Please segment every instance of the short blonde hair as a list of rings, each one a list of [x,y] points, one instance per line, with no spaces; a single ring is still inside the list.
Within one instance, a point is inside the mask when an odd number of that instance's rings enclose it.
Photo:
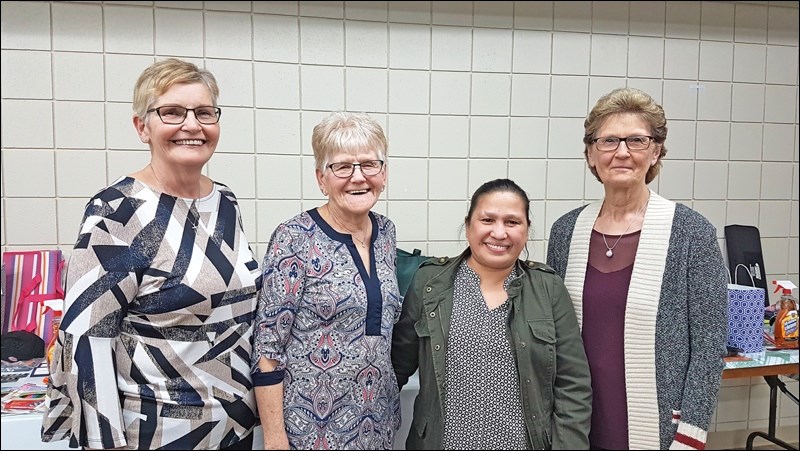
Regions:
[[[209,71],[198,68],[195,64],[174,58],[169,58],[157,62],[145,69],[139,77],[135,84],[133,99],[133,111],[136,116],[144,120],[148,109],[156,99],[177,84],[202,83],[208,88],[212,96],[213,106],[217,106],[217,102],[219,95],[219,89],[215,77]]]
[[[654,141],[662,146],[658,160],[655,165],[650,167],[645,177],[646,184],[650,183],[659,173],[662,165],[662,159],[667,155],[667,149],[664,143],[667,137],[667,122],[663,108],[649,95],[643,91],[633,88],[618,88],[600,98],[585,120],[584,125],[585,131],[583,141],[585,145],[584,154],[588,164],[588,150],[597,132],[609,117],[619,114],[633,114],[643,120],[649,125]],[[597,180],[602,182],[597,171],[593,166],[588,167]]]
[[[359,151],[375,151],[380,159],[385,161],[388,149],[388,144],[382,127],[366,113],[333,112],[314,127],[312,137],[312,146],[315,160],[316,168],[324,172],[329,161],[336,155],[340,153],[355,153]]]

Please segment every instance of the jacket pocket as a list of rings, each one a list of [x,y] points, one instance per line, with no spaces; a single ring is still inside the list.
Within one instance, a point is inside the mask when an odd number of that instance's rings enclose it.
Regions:
[[[556,344],[556,338],[555,327],[552,320],[533,320],[528,322],[531,332],[536,339],[549,344]]]
[[[426,435],[426,432],[428,421],[427,415],[415,415],[412,421],[412,428],[411,428],[416,435],[419,439],[424,439]]]
[[[520,363],[520,372],[527,372],[535,378],[535,383],[540,384],[537,391],[529,394],[539,401],[540,417],[551,418],[547,411],[551,411],[554,398],[554,389],[556,366],[556,349],[557,343],[555,326],[551,319],[545,320],[532,320],[527,322],[532,336],[531,345],[526,348],[524,364]]]

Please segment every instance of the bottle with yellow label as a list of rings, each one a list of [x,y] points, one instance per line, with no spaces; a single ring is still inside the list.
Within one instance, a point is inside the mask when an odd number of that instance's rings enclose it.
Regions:
[[[774,325],[774,331],[775,343],[778,348],[798,348],[798,322],[797,301],[792,294],[792,289],[797,287],[789,281],[780,281],[774,280],[773,282],[776,286],[775,292],[782,289],[779,303],[780,309],[777,314]]]

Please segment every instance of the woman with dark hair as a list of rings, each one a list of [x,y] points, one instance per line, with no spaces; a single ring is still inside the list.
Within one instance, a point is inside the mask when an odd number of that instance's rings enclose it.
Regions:
[[[419,368],[420,391],[415,401],[412,424],[406,444],[408,449],[587,449],[591,404],[589,371],[572,303],[560,278],[545,264],[518,259],[527,242],[531,220],[528,195],[515,183],[507,178],[486,182],[473,194],[465,222],[468,247],[459,257],[430,259],[419,268],[406,295],[400,320],[395,327],[392,349],[392,360],[400,387]]]

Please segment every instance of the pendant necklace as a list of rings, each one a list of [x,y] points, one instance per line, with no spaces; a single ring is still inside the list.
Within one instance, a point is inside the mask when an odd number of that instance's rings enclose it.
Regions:
[[[637,213],[630,222],[623,233],[620,235],[614,245],[609,247],[604,233],[600,232],[602,236],[605,246],[607,249],[606,256],[609,258],[613,257],[613,250],[619,243],[621,239],[628,231],[632,225],[641,214],[645,211],[647,206],[649,202],[649,197],[648,200],[644,205]]]
[[[199,225],[199,217],[195,218],[191,213],[191,206],[188,211],[186,216],[192,226],[193,230],[196,231]],[[162,193],[170,195],[164,191],[164,184],[160,180],[155,171],[151,163],[149,166],[156,181],[157,182]]]
[[[330,208],[326,205],[325,207],[330,215],[339,227],[343,228],[345,230],[350,233],[351,237],[360,245],[362,249],[366,249],[367,246],[364,240],[358,238],[354,232],[350,229],[341,223]],[[366,237],[366,232],[362,235]]]

